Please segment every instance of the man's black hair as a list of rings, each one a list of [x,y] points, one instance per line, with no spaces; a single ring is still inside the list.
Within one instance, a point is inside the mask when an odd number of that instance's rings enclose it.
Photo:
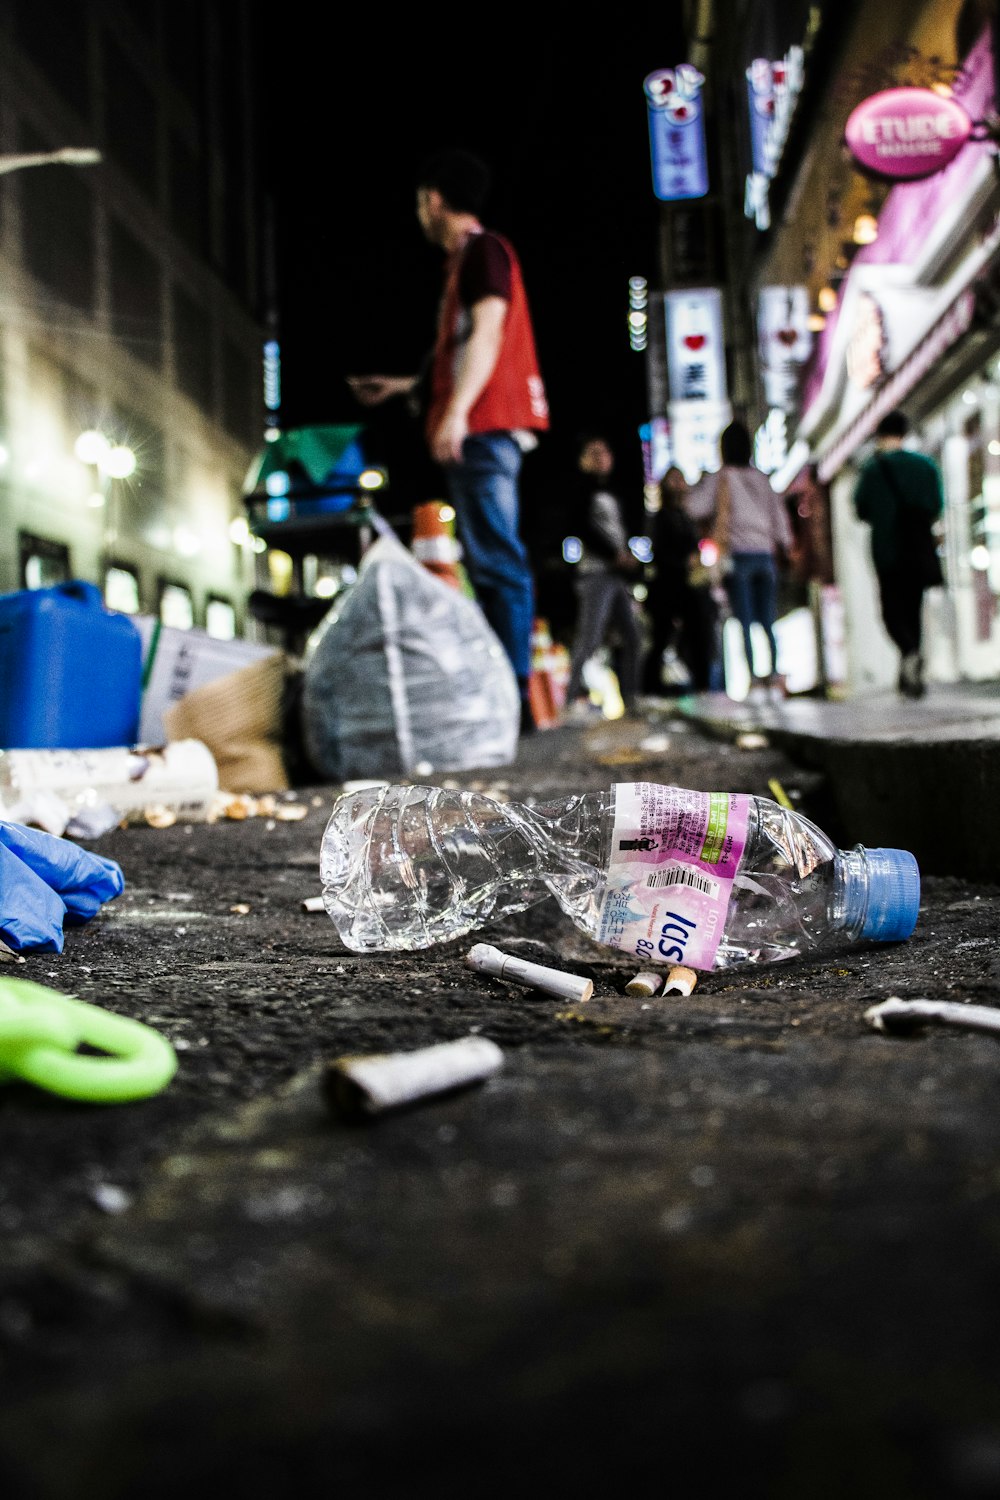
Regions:
[[[910,426],[909,420],[903,411],[897,409],[888,413],[879,423],[876,429],[876,437],[903,438],[908,433]]]
[[[736,467],[746,467],[750,465],[752,456],[752,444],[748,429],[742,422],[735,420],[722,432],[720,440],[721,457],[724,465]]]
[[[470,152],[456,148],[440,150],[424,160],[417,171],[415,187],[438,190],[447,205],[453,211],[479,215],[486,201],[491,183],[490,169],[481,159]]]

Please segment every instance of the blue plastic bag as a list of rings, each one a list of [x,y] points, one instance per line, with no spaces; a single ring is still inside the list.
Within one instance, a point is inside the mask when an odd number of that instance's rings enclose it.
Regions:
[[[62,952],[64,923],[72,925],[88,921],[104,903],[120,894],[124,888],[124,875],[117,862],[89,852],[66,840],[0,818],[0,938],[13,950],[31,949],[53,952]]]

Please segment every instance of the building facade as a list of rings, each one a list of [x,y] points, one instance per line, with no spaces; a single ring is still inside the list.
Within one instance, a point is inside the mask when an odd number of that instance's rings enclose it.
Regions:
[[[842,683],[853,694],[893,685],[898,663],[880,620],[866,527],[854,515],[853,491],[880,417],[898,406],[911,418],[914,445],[938,460],[944,480],[945,513],[938,529],[945,583],[926,598],[926,645],[930,680],[992,680],[1000,674],[1000,179],[998,171],[995,6],[978,0],[886,0],[877,7],[733,0],[706,71],[715,67],[715,118],[731,168],[726,191],[728,323],[733,384],[777,488],[791,495],[807,484],[830,495],[834,584],[825,591],[823,628]],[[911,127],[893,118],[886,131],[897,132],[878,171],[846,147],[847,122],[901,88],[932,104]],[[913,140],[935,112],[966,123],[931,172],[905,164],[907,131]]]
[[[261,351],[266,312],[261,249],[263,210],[254,127],[255,42],[251,7],[194,0],[86,0],[67,6],[52,0],[4,0],[0,19],[0,591],[40,586],[74,576],[99,583],[110,604],[227,634],[243,630],[243,604],[256,561],[243,521],[242,482],[263,434]],[[97,150],[96,165],[51,160],[67,148]]]

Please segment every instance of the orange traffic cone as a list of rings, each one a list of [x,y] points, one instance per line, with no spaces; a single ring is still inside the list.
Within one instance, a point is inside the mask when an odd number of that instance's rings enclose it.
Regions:
[[[460,590],[468,591],[464,572],[459,563],[461,549],[454,535],[454,510],[442,501],[431,501],[414,506],[411,546],[412,553],[431,573]]]
[[[532,667],[528,687],[530,708],[536,725],[540,730],[558,723],[560,708],[553,672],[553,659],[554,647],[547,621],[539,618],[533,621],[531,642],[532,656]]]

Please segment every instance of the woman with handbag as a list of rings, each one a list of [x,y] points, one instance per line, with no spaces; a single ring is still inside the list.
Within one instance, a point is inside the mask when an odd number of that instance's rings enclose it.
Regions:
[[[887,632],[900,653],[899,692],[916,699],[924,694],[922,647],[922,607],[924,590],[943,583],[943,575],[931,526],[944,509],[940,473],[931,459],[901,447],[910,423],[903,412],[896,410],[884,417],[876,430],[876,453],[863,465],[853,499],[857,516],[870,524],[872,556],[878,582],[882,615]]]
[[[712,537],[716,545],[732,612],[741,624],[752,693],[766,688],[783,692],[783,683],[778,673],[774,625],[777,614],[778,568],[786,563],[793,547],[792,529],[783,499],[772,488],[768,478],[752,464],[752,445],[747,427],[736,420],[723,431],[720,441],[722,466],[717,474],[708,476],[696,488],[688,508],[695,520],[714,516]],[[766,674],[755,674],[751,628],[756,623],[763,628],[770,651],[770,671]]]

